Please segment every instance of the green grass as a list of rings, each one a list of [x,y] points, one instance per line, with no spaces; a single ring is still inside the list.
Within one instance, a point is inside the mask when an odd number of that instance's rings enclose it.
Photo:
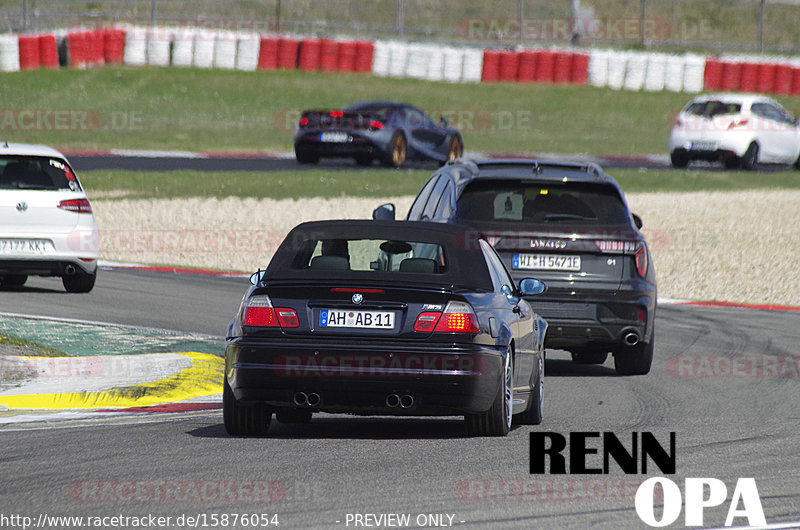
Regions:
[[[22,338],[7,334],[2,334],[0,337],[0,346],[10,346],[20,349],[19,355],[42,357],[63,357],[68,356],[64,351],[41,344],[32,340]]]
[[[177,171],[167,172],[97,171],[86,172],[80,177],[90,196],[113,198],[155,198],[215,197],[270,198],[278,199],[312,197],[381,197],[415,195],[434,169],[384,170],[318,170],[306,171],[244,172],[209,172]],[[611,169],[607,172],[616,178],[626,193],[645,192],[725,191],[753,189],[800,189],[800,171],[747,171],[646,169]]]
[[[375,170],[327,170],[248,172],[207,172],[185,171],[155,172],[121,171],[94,171],[81,173],[81,180],[91,198],[93,192],[100,192],[99,197],[141,198],[162,197],[166,198],[211,197],[273,198],[277,199],[311,197],[384,197],[416,194],[434,169],[390,170],[376,168]]]
[[[3,140],[49,144],[65,150],[87,150],[115,148],[242,152],[291,151],[293,130],[301,109],[340,107],[358,100],[382,98],[412,102],[437,116],[445,113],[462,132],[467,150],[522,153],[573,152],[596,154],[664,154],[673,117],[692,96],[684,94],[615,91],[587,86],[522,85],[506,83],[484,84],[453,84],[380,78],[364,74],[309,74],[301,72],[239,72],[168,68],[108,68],[79,71],[30,71],[0,75],[3,104],[0,125]],[[72,111],[76,119],[74,126],[59,124],[47,116],[32,131],[16,118],[18,110],[46,111],[53,109]],[[800,109],[799,98],[778,98],[790,109]]]

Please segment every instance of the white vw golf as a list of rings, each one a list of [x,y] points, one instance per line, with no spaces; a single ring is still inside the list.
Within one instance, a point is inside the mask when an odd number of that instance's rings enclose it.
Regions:
[[[745,169],[754,169],[758,163],[794,164],[800,170],[800,126],[795,118],[773,99],[764,96],[745,94],[711,94],[695,98],[681,111],[675,120],[668,144],[673,167],[686,167],[692,160],[720,161],[729,169],[741,167]]]
[[[49,147],[5,142],[0,145],[0,288],[22,286],[30,275],[61,277],[64,287],[68,292],[90,292],[95,283],[99,250],[99,231],[93,216],[91,206],[77,177],[63,154]]]

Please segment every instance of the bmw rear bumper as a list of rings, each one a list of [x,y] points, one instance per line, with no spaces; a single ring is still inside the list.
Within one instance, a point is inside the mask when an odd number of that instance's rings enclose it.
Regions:
[[[483,412],[490,408],[497,394],[505,361],[500,351],[490,347],[467,345],[405,344],[349,343],[297,340],[265,340],[238,338],[229,341],[226,350],[226,379],[236,398],[245,402],[259,402],[275,408],[298,408],[296,397],[298,393],[319,395],[321,401],[311,409],[316,411],[370,414],[424,415],[455,415]],[[386,400],[390,395],[411,396],[412,406],[389,405]]]

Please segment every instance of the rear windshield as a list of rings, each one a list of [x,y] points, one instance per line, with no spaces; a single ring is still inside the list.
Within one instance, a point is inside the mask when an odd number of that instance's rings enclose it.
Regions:
[[[372,271],[417,273],[424,274],[442,274],[448,269],[444,251],[440,245],[436,244],[411,241],[367,239],[327,239],[315,240],[305,240],[300,246],[292,262],[293,269]]]
[[[684,112],[697,116],[709,118],[717,116],[726,115],[737,114],[741,112],[741,103],[723,102],[716,100],[710,100],[708,101],[691,103]]]
[[[468,224],[482,223],[520,227],[535,225],[592,227],[601,226],[626,226],[630,224],[627,209],[614,188],[605,185],[519,182],[509,181],[476,181],[469,185],[458,200],[457,219]]]
[[[80,191],[81,189],[76,177],[64,160],[50,157],[26,156],[18,156],[9,155],[0,157],[0,189],[32,189],[51,190],[68,189],[74,191]]]

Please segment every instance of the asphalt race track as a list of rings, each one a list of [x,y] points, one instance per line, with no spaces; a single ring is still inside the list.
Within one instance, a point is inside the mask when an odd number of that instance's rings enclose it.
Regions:
[[[665,305],[657,313],[656,360],[649,376],[616,377],[611,359],[602,366],[575,366],[563,352],[550,352],[546,366],[545,420],[540,427],[518,427],[506,438],[464,438],[459,418],[398,419],[321,415],[305,426],[274,423],[267,438],[230,438],[225,434],[220,409],[184,413],[146,414],[0,426],[1,515],[40,516],[173,516],[202,517],[210,524],[212,514],[277,514],[280,528],[356,528],[356,513],[376,518],[390,514],[410,514],[410,527],[444,525],[474,528],[647,528],[634,511],[634,494],[639,483],[651,476],[665,476],[650,460],[647,474],[624,475],[612,459],[608,475],[530,475],[529,432],[612,431],[629,448],[632,433],[650,432],[669,450],[669,432],[676,433],[676,474],[667,476],[683,490],[685,477],[714,477],[727,484],[727,500],[718,507],[705,509],[704,527],[722,527],[738,477],[755,477],[767,523],[800,523],[800,445],[799,376],[800,312]],[[246,286],[247,279],[115,269],[101,270],[95,290],[87,295],[65,294],[58,279],[32,278],[23,289],[0,292],[0,311],[146,326],[222,336]],[[587,455],[587,467],[603,467],[602,454]],[[360,519],[362,523],[382,521],[385,528],[393,519]],[[733,524],[745,526],[748,520],[739,516]],[[674,526],[684,527],[683,511]]]

